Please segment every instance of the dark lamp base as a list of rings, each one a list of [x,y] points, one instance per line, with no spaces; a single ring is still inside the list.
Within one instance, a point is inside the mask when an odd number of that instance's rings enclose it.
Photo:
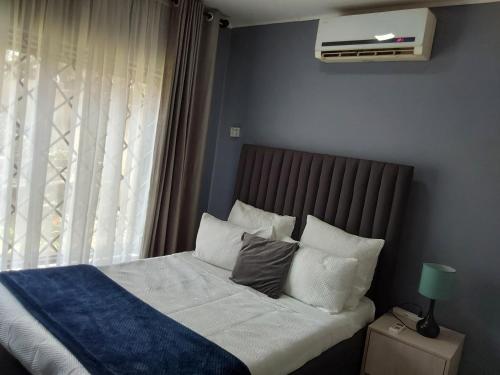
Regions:
[[[417,322],[416,328],[418,333],[426,337],[433,338],[438,337],[440,332],[440,328],[434,319],[433,313],[434,309],[435,300],[431,300],[429,310],[425,318]]]

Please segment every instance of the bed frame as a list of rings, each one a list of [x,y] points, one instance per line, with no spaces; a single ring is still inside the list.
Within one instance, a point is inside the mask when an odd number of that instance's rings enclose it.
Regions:
[[[306,216],[310,214],[350,233],[365,237],[385,239],[385,245],[380,255],[371,288],[367,294],[375,303],[377,317],[390,309],[392,299],[391,295],[393,278],[397,259],[397,244],[401,230],[404,212],[413,176],[413,167],[403,165],[343,157],[245,144],[242,148],[237,176],[234,198],[262,209],[284,215],[296,216],[297,220],[293,237],[298,240],[306,224]],[[359,374],[366,332],[366,327],[356,333],[352,338],[339,343],[294,372],[295,375],[314,374]]]
[[[307,214],[311,214],[348,232],[365,237],[386,239],[385,245],[380,256],[371,289],[367,295],[376,303],[376,316],[380,315],[390,308],[392,284],[397,257],[397,242],[402,224],[403,214],[409,192],[413,174],[413,167],[388,163],[245,144],[242,148],[239,164],[234,198],[262,209],[280,214],[295,216],[297,220],[293,237],[298,240],[305,226]],[[364,327],[351,338],[340,343],[329,349],[294,372],[295,375],[336,373],[342,375],[359,374],[366,332]],[[20,364],[4,349],[0,346],[0,363],[8,374],[27,374]]]

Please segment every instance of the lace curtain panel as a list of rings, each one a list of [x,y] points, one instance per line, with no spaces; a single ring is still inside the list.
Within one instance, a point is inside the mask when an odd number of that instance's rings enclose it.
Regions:
[[[168,7],[165,2],[157,0],[1,0],[0,5],[0,256],[1,270],[85,263],[100,265],[132,260],[140,257],[150,181],[154,141],[159,107],[167,38]]]

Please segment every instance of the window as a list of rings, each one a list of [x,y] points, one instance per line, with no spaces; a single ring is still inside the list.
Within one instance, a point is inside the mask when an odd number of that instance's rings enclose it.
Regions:
[[[115,1],[105,0],[90,6],[91,2],[28,2],[12,0],[2,3],[0,11],[0,104],[0,258],[1,270],[81,263],[104,264],[132,260],[140,256],[149,189],[155,132],[159,106],[166,45],[166,5],[158,1],[133,2],[127,6],[116,7]],[[9,31],[2,35],[2,28]]]

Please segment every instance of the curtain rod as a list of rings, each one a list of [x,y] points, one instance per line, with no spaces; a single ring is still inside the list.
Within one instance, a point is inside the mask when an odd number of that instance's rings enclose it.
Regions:
[[[230,23],[228,19],[221,18],[219,21],[219,26],[222,28],[226,28],[228,27]],[[214,15],[212,11],[205,11],[204,14],[205,17],[208,22],[210,22],[214,19]],[[180,0],[170,0],[174,6],[178,6]]]
[[[221,18],[219,21],[219,26],[222,28],[227,28],[229,25],[229,21],[226,19]],[[210,22],[214,19],[214,15],[213,12],[207,11],[203,13],[204,14],[207,21]]]

